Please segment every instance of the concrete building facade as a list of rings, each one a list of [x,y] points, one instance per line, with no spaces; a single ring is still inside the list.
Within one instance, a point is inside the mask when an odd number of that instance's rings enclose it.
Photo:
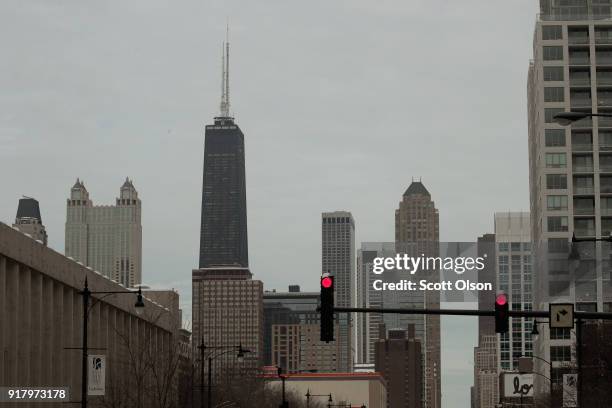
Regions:
[[[474,385],[471,389],[471,402],[473,408],[496,408],[499,398],[498,363],[498,340],[495,331],[495,321],[493,316],[478,316],[478,344],[474,349]],[[495,234],[485,234],[477,239],[478,256],[484,259],[485,268],[478,273],[479,282],[489,282],[494,284],[493,291],[478,291],[478,298],[479,310],[489,310],[494,307],[497,281],[497,263]]]
[[[82,352],[77,348],[82,347],[83,313],[83,299],[80,293],[87,278],[90,291],[126,291],[127,294],[104,296],[93,294],[90,303],[88,331],[90,354],[106,354],[106,390],[104,396],[89,396],[90,407],[115,406],[153,406],[151,389],[173,399],[177,397],[178,372],[170,371],[171,362],[176,361],[180,354],[178,294],[171,292],[167,297],[176,298],[175,309],[170,309],[144,295],[144,311],[140,317],[135,312],[136,295],[128,292],[126,288],[18,232],[0,222],[0,351],[0,383],[4,386],[70,386],[70,401],[80,401]],[[163,390],[153,382],[151,369],[168,376],[167,389]],[[46,406],[59,408],[67,404],[47,402]],[[5,403],[7,408],[24,404]]]
[[[291,373],[306,372],[338,372],[343,371],[338,356],[341,355],[340,342],[325,343],[320,341],[320,313],[316,311],[320,301],[320,294],[316,292],[300,292],[299,285],[291,285],[288,292],[266,291],[263,298],[264,308],[264,365],[281,366],[285,372]],[[339,337],[339,324],[335,325],[335,337]]]
[[[357,254],[356,289],[356,301],[357,307],[381,308],[386,307],[412,307],[405,302],[401,304],[393,298],[397,295],[389,291],[378,291],[373,289],[373,282],[381,277],[372,272],[374,259],[378,257],[394,257],[396,253],[396,246],[394,242],[380,243],[366,243],[361,244]],[[407,327],[408,322],[404,321],[407,315],[385,315],[378,313],[362,313],[356,315],[355,345],[356,355],[355,361],[359,364],[373,364],[375,359],[375,346],[379,338],[384,338],[387,334],[379,332],[385,327]],[[403,294],[403,297],[416,298],[415,302],[422,306],[423,300],[421,292],[412,294]],[[424,319],[418,319],[419,324],[417,330],[422,337],[424,327]]]
[[[423,375],[422,364],[423,356],[420,341],[415,338],[414,326],[410,326],[407,330],[400,329],[389,330],[388,337],[379,339],[376,343],[375,370],[384,376],[387,386],[387,407],[392,408],[400,407],[405,408],[423,408]]]
[[[194,356],[198,353],[197,347],[203,342],[206,347],[228,347],[240,345],[251,352],[245,355],[244,362],[240,363],[236,360],[235,355],[230,353],[215,359],[214,372],[219,373],[224,372],[229,374],[244,369],[254,369],[260,366],[262,358],[263,344],[263,282],[252,279],[252,275],[247,268],[229,267],[218,267],[208,269],[204,268],[193,270],[192,275],[193,322],[192,341]]]
[[[354,301],[355,267],[355,223],[351,213],[346,211],[336,211],[322,213],[322,272],[328,272],[334,275],[335,297],[335,305],[339,307],[352,307]],[[353,333],[353,321],[355,317],[351,314],[342,313],[337,315],[339,326],[339,334],[335,342],[340,342],[338,359],[342,371],[351,372],[353,363],[354,347],[352,339]]]
[[[395,214],[395,240],[397,252],[407,254],[411,256],[439,256],[439,215],[431,196],[429,192],[421,181],[413,181],[404,193]],[[425,358],[423,366],[424,376],[424,408],[439,408],[441,404],[441,384],[440,317],[435,315],[413,315],[399,326],[393,326],[387,325],[387,327],[397,327],[406,329],[410,325],[414,325],[416,329],[416,337],[421,340]],[[418,307],[418,303],[427,308],[440,309],[440,293],[433,291],[420,291],[416,293],[422,296],[422,300],[414,299],[416,295],[409,292],[399,295],[406,298],[400,301]],[[428,282],[439,281],[439,274],[432,272],[427,277]],[[419,326],[423,326],[423,335],[419,334]]]
[[[583,259],[576,265],[567,262],[572,236],[588,239],[609,236],[612,231],[612,122],[610,118],[598,117],[582,119],[565,128],[554,121],[554,115],[566,111],[600,114],[612,114],[612,5],[606,1],[578,1],[568,2],[541,0],[533,38],[533,58],[530,62],[528,73],[528,131],[531,222],[531,230],[538,271],[535,284],[535,308],[547,311],[549,302],[572,302],[578,311],[612,311],[612,287],[610,283],[610,256],[612,248],[608,242],[585,242],[575,246]],[[547,360],[553,359],[554,368],[551,374],[546,364],[536,362],[536,371],[552,377],[556,388],[560,386],[564,366],[577,364],[571,350],[575,348],[575,335],[570,332],[552,332],[541,330],[536,346],[536,355]],[[548,392],[548,383],[536,378],[536,391],[540,394]]]
[[[530,229],[530,215],[526,212],[504,212],[494,214],[494,227],[495,233],[497,273],[496,286],[500,292],[506,293],[509,297],[510,310],[533,310],[533,274]],[[518,359],[522,356],[529,356],[533,355],[532,320],[520,318],[510,318],[510,332],[499,335],[498,353],[498,370],[503,371],[518,370]]]
[[[475,408],[496,408],[499,401],[498,346],[498,342],[497,335],[494,333],[480,336],[479,345],[474,348],[474,375],[475,381],[472,394],[472,403]]]
[[[115,205],[94,205],[82,180],[78,180],[71,189],[70,197],[67,201],[67,214],[65,230],[65,255],[79,262],[128,287],[132,287],[142,282],[142,242],[141,203],[136,190],[131,180],[127,179],[121,187],[119,196],[116,200]]]

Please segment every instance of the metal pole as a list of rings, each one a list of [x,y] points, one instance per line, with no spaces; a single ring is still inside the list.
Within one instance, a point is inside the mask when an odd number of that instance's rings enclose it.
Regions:
[[[82,371],[81,404],[81,408],[87,408],[87,382],[88,348],[88,312],[90,292],[88,288],[87,278],[85,280],[84,288],[82,292],[83,300],[83,334],[82,357]]]
[[[578,406],[582,408],[581,400],[582,398],[582,339],[582,319],[578,317],[577,322],[577,345],[578,351],[577,349],[578,369],[578,394],[577,398]]]
[[[208,408],[212,408],[212,357],[208,357],[208,398],[207,396],[208,402]]]
[[[552,358],[549,357],[549,362],[548,360],[549,365],[550,387],[550,407],[554,406],[553,405],[553,371]]]
[[[200,353],[200,404],[200,408],[204,408],[204,356],[204,348],[203,339],[201,339],[201,343],[199,347]]]

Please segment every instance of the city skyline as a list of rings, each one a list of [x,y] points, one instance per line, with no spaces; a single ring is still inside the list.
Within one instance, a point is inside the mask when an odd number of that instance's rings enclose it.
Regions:
[[[255,54],[243,52],[253,45],[247,37],[249,27],[244,13],[236,10],[216,10],[216,17],[229,11],[236,11],[232,26],[236,26],[234,37],[240,43],[234,71],[239,77],[242,89],[235,92],[241,122],[254,135],[246,141],[249,196],[250,266],[256,278],[265,282],[266,289],[285,287],[289,283],[300,283],[307,290],[315,289],[319,272],[319,214],[327,208],[344,208],[351,211],[364,228],[357,231],[357,241],[392,241],[393,207],[396,205],[396,190],[405,185],[412,176],[422,176],[439,204],[441,217],[441,240],[470,241],[484,232],[491,231],[490,219],[481,215],[485,207],[488,215],[502,208],[527,208],[526,165],[517,164],[517,158],[526,164],[525,131],[504,129],[510,127],[504,120],[506,116],[496,113],[492,119],[483,118],[483,131],[480,138],[468,139],[468,152],[463,157],[453,157],[458,141],[454,129],[446,130],[431,112],[429,115],[409,100],[407,107],[397,103],[404,98],[390,91],[391,81],[383,80],[381,91],[389,93],[383,113],[373,110],[367,121],[356,119],[362,111],[371,111],[372,104],[351,105],[351,109],[336,111],[332,118],[325,110],[350,96],[362,96],[353,89],[355,78],[341,79],[343,63],[336,59],[331,78],[323,77],[316,89],[327,91],[328,102],[324,111],[314,94],[302,87],[301,93],[290,87],[292,93],[299,94],[309,102],[305,115],[316,117],[324,131],[322,136],[311,136],[322,132],[284,109],[280,116],[275,108],[281,106],[269,100],[279,97],[278,90],[262,96],[264,109],[257,106],[259,86],[268,77],[262,73],[265,67],[256,67],[251,59]],[[130,173],[139,183],[139,191],[147,205],[143,209],[143,282],[176,287],[187,295],[181,302],[189,302],[190,270],[194,267],[197,252],[197,218],[201,179],[185,175],[200,174],[203,123],[218,100],[218,61],[197,59],[198,65],[185,68],[190,82],[178,80],[176,90],[170,90],[162,81],[157,89],[167,96],[163,103],[139,106],[144,95],[120,97],[123,91],[111,86],[110,89],[89,89],[98,97],[91,106],[83,106],[85,116],[72,126],[65,137],[60,124],[43,129],[21,128],[20,112],[14,115],[15,109],[4,110],[11,113],[1,119],[5,132],[0,144],[7,168],[22,166],[10,158],[13,148],[20,150],[35,145],[35,153],[42,155],[49,142],[37,139],[45,133],[54,143],[71,140],[69,152],[78,152],[73,168],[55,169],[44,159],[41,163],[49,168],[43,183],[24,171],[16,184],[9,180],[6,193],[0,198],[3,220],[11,221],[17,198],[23,194],[35,196],[41,203],[51,247],[61,250],[63,211],[58,211],[64,200],[62,187],[79,174],[95,187],[91,196],[104,197],[114,190],[111,186],[118,175]],[[496,164],[504,181],[513,180],[517,189],[524,191],[522,198],[500,193],[499,197],[469,210],[470,207],[487,193],[493,179],[471,178],[467,174],[461,186],[472,192],[474,200],[456,200],[461,190],[451,187],[461,183],[444,171],[435,171],[443,157],[448,167],[465,166],[465,171],[478,159],[484,166]],[[413,130],[418,136],[405,143],[397,135],[411,136],[412,130],[402,130],[384,118],[393,113],[399,119],[406,108],[417,110],[411,120],[426,118],[428,130]],[[461,25],[472,20],[453,6],[443,9],[441,15],[422,2],[413,16],[424,12],[428,22],[440,17],[448,24],[457,19]],[[103,145],[96,145],[94,138],[109,135],[107,140],[124,142],[128,151],[135,152],[135,158],[118,153],[110,170],[101,165],[108,164],[109,151]],[[449,108],[457,99],[431,98],[430,89],[417,92],[410,88],[415,84],[408,77],[401,90],[411,90],[428,103],[445,104],[439,107],[454,119],[457,119]],[[351,136],[381,133],[380,124],[371,124],[382,120],[387,123],[392,139],[384,135],[379,136],[380,144],[367,151],[362,142]],[[104,69],[99,80],[114,84],[113,75],[119,75],[120,83],[139,66],[129,64],[130,60],[121,49],[119,59],[127,60],[129,68],[125,74],[115,72],[112,57],[108,73]],[[208,32],[207,55],[217,55],[221,22],[215,20]],[[379,9],[376,34],[385,37],[394,33],[380,31],[385,21],[395,23],[388,5]],[[135,91],[148,86],[157,74],[171,83],[156,66],[143,74],[142,82],[134,82]],[[514,56],[517,77],[514,85],[525,83],[524,58]],[[329,152],[307,149],[306,140],[324,143],[327,138],[332,141]],[[430,153],[403,162],[398,152],[410,152],[413,146]],[[525,128],[524,107],[514,110],[510,123]],[[513,5],[531,21],[536,11],[527,2]],[[284,59],[275,59],[275,64],[283,63],[290,76],[280,75],[281,82],[295,75],[295,65]],[[505,88],[517,107],[524,102],[524,92],[513,92],[511,83]],[[178,114],[178,92],[186,94],[187,114]],[[301,259],[297,269],[291,274],[285,272],[289,259]],[[362,4],[352,14],[357,20],[372,11]],[[359,43],[349,43],[349,58],[359,58]],[[474,55],[454,56],[474,70]],[[513,160],[493,156],[497,152],[509,150],[517,153]],[[404,68],[405,61],[391,59],[390,70]],[[338,123],[350,118],[349,130],[338,133]],[[288,157],[271,156],[267,146],[273,145],[275,151],[286,152]],[[518,29],[502,44],[517,44]],[[464,131],[477,131],[461,119],[458,127]],[[295,103],[291,109],[303,115],[304,102]],[[465,78],[482,77],[475,71],[462,71]],[[363,78],[377,78],[381,74],[359,71]],[[291,176],[277,173],[283,166],[294,170]],[[280,253],[281,262],[266,259],[270,253]],[[466,42],[475,41],[476,33],[464,32]],[[349,182],[339,187],[330,173]],[[174,57],[192,55],[180,47]],[[252,68],[257,75],[253,81],[244,73]],[[302,30],[302,44],[308,36],[304,26],[296,27]],[[146,117],[160,119],[142,126]],[[170,237],[178,237],[171,247],[166,246]],[[504,136],[491,139],[489,133],[498,132]],[[285,132],[290,129],[296,134],[288,140]],[[284,226],[293,219],[296,227],[289,229]],[[449,93],[458,85],[449,80]],[[485,13],[499,12],[485,5]],[[116,98],[122,102],[114,108],[111,102]],[[317,173],[313,167],[331,167]],[[253,48],[266,56],[266,48]],[[380,56],[392,56],[381,48]],[[274,123],[282,117],[284,127]],[[530,41],[525,41],[525,51],[530,49]],[[195,80],[195,89],[185,91]],[[56,44],[61,38],[47,38]],[[63,110],[52,116],[62,118]],[[85,142],[77,139],[77,135],[84,135]],[[390,139],[399,144],[390,148]],[[145,92],[144,100],[154,100]],[[156,21],[155,13],[146,15]],[[26,69],[24,75],[36,75]],[[129,121],[125,113],[133,111]],[[20,10],[26,15],[34,10]],[[410,18],[412,12],[401,11]],[[327,24],[336,23],[332,16]],[[286,143],[297,143],[297,149]],[[401,29],[392,23],[393,30]]]

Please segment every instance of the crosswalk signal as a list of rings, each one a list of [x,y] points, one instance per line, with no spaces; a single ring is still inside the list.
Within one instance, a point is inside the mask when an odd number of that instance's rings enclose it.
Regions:
[[[503,293],[497,295],[495,302],[495,329],[496,333],[507,333],[509,329],[509,307],[507,295]]]
[[[320,340],[327,342],[334,341],[334,277],[328,274],[324,274],[321,278],[320,285],[320,298],[321,302],[320,309]]]

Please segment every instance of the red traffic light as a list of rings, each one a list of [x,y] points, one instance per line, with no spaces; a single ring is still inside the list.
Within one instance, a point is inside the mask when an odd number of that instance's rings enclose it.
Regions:
[[[497,305],[502,306],[506,304],[507,304],[508,300],[506,294],[505,294],[501,293],[503,294],[498,294],[495,301]]]
[[[326,276],[321,279],[321,286],[324,288],[328,288],[332,287],[333,283],[333,279],[330,277]]]

